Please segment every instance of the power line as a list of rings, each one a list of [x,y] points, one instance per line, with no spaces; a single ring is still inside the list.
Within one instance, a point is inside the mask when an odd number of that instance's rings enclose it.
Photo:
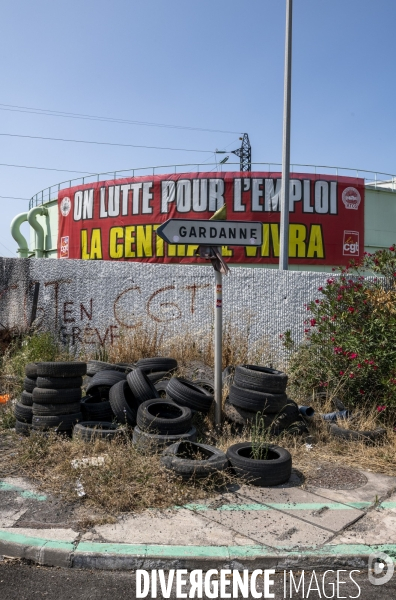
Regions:
[[[11,253],[11,257],[14,257],[15,253],[15,252],[12,251],[8,248],[2,243],[0,241],[0,245],[4,247],[7,251]]]
[[[213,153],[213,150],[207,150],[187,149],[183,148],[161,147],[142,145],[129,144],[117,143],[103,142],[80,140],[60,138],[47,137],[41,136],[35,136],[18,134],[0,133],[0,136],[23,138],[65,142],[76,143],[113,146],[128,147],[163,150],[191,152]]]
[[[86,171],[82,172],[82,171],[73,170],[59,169],[53,168],[39,167],[33,166],[19,165],[3,163],[0,163],[0,166],[2,166],[18,168],[35,169],[40,170],[55,171],[59,172],[76,173],[83,174],[87,176],[91,175],[95,175],[98,173],[90,173]]]
[[[30,199],[30,198],[14,197],[4,196],[0,196],[0,198],[7,199],[13,199],[24,200],[29,201]]]
[[[36,114],[48,116],[89,120],[120,123],[124,124],[144,126],[177,129],[193,131],[198,131],[218,133],[229,134],[239,134],[242,132],[204,128],[158,123],[115,118],[83,114],[58,111],[47,109],[34,108],[0,103],[0,110],[15,112],[21,112],[31,114]]]

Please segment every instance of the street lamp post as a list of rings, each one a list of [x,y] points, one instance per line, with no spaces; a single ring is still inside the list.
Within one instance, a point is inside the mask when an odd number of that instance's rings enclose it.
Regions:
[[[293,0],[286,0],[286,24],[285,47],[284,89],[283,133],[282,162],[281,210],[280,233],[280,245],[279,270],[288,270],[289,223],[289,204],[290,182],[290,131],[291,109],[291,74],[292,52],[292,10]]]

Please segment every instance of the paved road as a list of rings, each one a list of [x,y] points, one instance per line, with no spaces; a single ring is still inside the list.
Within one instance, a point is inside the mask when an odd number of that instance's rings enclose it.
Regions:
[[[74,569],[48,568],[22,564],[18,561],[0,563],[0,600],[38,600],[43,598],[47,600],[111,600],[126,599],[135,600],[135,576],[129,572],[81,571]],[[333,595],[329,587],[325,589],[328,598],[359,598],[359,600],[390,600],[396,597],[396,574],[390,582],[382,586],[373,586],[368,582],[366,573],[361,571],[360,575],[354,575],[360,589],[360,594],[356,585],[352,584],[340,586],[339,594],[335,591]],[[292,598],[296,599],[307,598],[314,600],[325,597],[322,589],[320,595],[315,591],[311,591],[307,597],[307,583],[305,587],[305,594],[293,592],[291,596],[289,590],[284,595],[283,574],[277,574],[274,589],[276,599]],[[313,573],[305,570],[305,583],[310,581]],[[316,572],[317,579],[321,583],[322,573]],[[177,598],[174,589],[171,596],[172,600]],[[158,594],[158,598],[162,598],[162,594]]]

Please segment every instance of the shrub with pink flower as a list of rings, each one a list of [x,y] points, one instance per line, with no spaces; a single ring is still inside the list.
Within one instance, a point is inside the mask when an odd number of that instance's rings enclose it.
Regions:
[[[366,253],[361,260],[339,270],[339,274],[327,279],[327,283],[320,288],[321,300],[314,300],[307,305],[311,317],[308,321],[310,329],[305,329],[306,342],[298,347],[294,346],[289,331],[286,337],[288,349],[293,349],[289,371],[291,392],[309,396],[315,389],[327,387],[330,393],[335,393],[351,404],[372,402],[374,406],[382,406],[385,398],[388,407],[396,407],[396,244],[389,248],[372,254]]]

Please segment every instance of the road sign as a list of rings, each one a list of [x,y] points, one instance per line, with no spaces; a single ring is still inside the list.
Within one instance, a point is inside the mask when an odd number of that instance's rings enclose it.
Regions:
[[[206,246],[262,246],[262,223],[249,221],[203,220],[197,220],[169,219],[156,230],[157,234],[169,244],[186,244]],[[222,273],[215,269],[215,341],[214,395],[215,405],[215,423],[218,427],[221,423],[222,387]]]
[[[169,219],[156,230],[156,233],[169,244],[184,244],[212,246],[223,246],[227,245],[238,246],[258,246],[262,245],[262,223],[258,222],[242,221],[228,221]]]

